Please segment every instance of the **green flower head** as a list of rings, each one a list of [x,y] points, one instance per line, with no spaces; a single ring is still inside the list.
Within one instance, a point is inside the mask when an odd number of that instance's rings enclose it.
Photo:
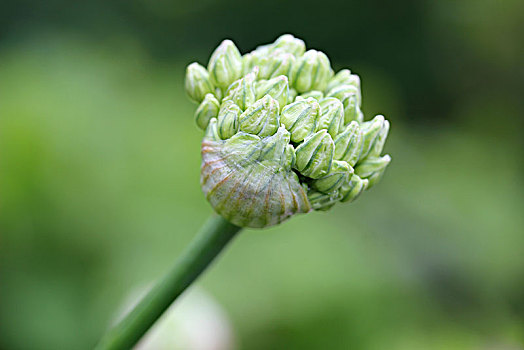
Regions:
[[[379,181],[392,158],[388,155],[381,155],[391,125],[382,115],[365,122],[361,108],[362,98],[359,76],[344,68],[335,74],[325,53],[315,50],[307,50],[303,41],[285,33],[273,43],[261,46],[242,56],[232,41],[226,40],[214,51],[206,68],[194,62],[187,68],[185,85],[188,96],[199,105],[195,113],[196,124],[205,132],[202,148],[201,187],[215,211],[234,224],[244,227],[265,227],[277,224],[296,214],[319,210],[325,211],[339,202],[351,202]]]

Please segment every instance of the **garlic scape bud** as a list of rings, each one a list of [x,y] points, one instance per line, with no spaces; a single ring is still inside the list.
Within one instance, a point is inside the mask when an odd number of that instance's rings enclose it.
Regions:
[[[326,210],[339,202],[352,202],[367,189],[371,188],[383,175],[391,159],[389,155],[381,156],[389,129],[389,123],[382,115],[365,122],[361,108],[362,99],[359,76],[344,69],[335,74],[326,55],[318,50],[307,50],[303,41],[287,33],[270,44],[260,46],[242,56],[231,41],[225,39],[213,53],[206,69],[196,62],[188,66],[186,76],[186,88],[188,96],[199,104],[195,114],[196,124],[206,132],[202,144],[201,187],[214,210],[233,224],[244,227],[265,227],[277,224],[296,214],[317,210]]]

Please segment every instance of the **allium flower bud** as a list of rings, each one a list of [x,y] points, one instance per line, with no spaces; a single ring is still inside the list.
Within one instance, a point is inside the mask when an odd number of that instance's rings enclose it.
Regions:
[[[365,159],[363,162],[358,164],[355,169],[355,173],[361,177],[369,180],[368,188],[371,188],[380,178],[383,174],[387,166],[390,162],[392,158],[388,155],[381,157],[374,157]]]
[[[308,198],[314,210],[326,211],[336,204],[337,202],[341,201],[342,195],[337,191],[328,194],[316,191],[312,191],[308,192]]]
[[[291,141],[296,142],[301,142],[310,134],[315,131],[320,108],[319,104],[312,97],[305,100],[298,100],[295,102],[289,104],[282,109],[280,121],[291,134]]]
[[[363,149],[359,159],[365,159],[371,152],[373,149],[373,155],[377,156],[380,154],[384,145],[385,139],[389,130],[389,122],[386,121],[382,115],[377,115],[374,119],[368,122],[362,123],[361,128],[363,132]]]
[[[242,57],[232,42],[226,40],[214,52],[208,65],[208,77],[204,68],[196,64],[189,66],[185,86],[191,98],[201,103],[195,114],[197,125],[206,130],[202,146],[201,186],[214,210],[231,222],[239,226],[260,227],[275,225],[298,213],[305,213],[311,210],[327,210],[338,202],[351,202],[380,179],[390,161],[390,156],[380,156],[389,131],[389,123],[381,115],[365,123],[361,107],[360,78],[345,68],[334,75],[326,54],[313,50],[306,51],[304,41],[284,34],[273,43],[260,46]]]
[[[217,124],[217,129],[219,137],[224,140],[230,138],[237,133],[239,127],[239,123],[238,121],[239,117],[242,112],[238,106],[232,102],[230,102],[224,107],[220,110],[218,117]]]
[[[304,55],[297,59],[297,61],[292,72],[292,85],[300,94],[311,90],[324,90],[333,75],[333,70],[331,69],[329,60],[325,54],[319,51],[313,50],[309,50]]]
[[[208,125],[210,120],[217,117],[220,107],[220,102],[216,99],[214,95],[209,93],[207,94],[202,102],[197,109],[195,113],[195,119],[197,126],[203,130],[206,129]]]
[[[274,44],[269,47],[273,50],[279,49],[292,54],[298,57],[303,55],[305,51],[305,42],[300,39],[298,39],[293,36],[289,34],[284,34],[277,39]]]
[[[343,184],[339,191],[342,197],[340,201],[343,202],[351,202],[355,200],[364,190],[368,188],[368,179],[361,179],[357,174],[353,174],[349,180]]]
[[[246,111],[240,115],[239,119],[241,131],[263,137],[273,135],[277,130],[279,126],[279,114],[278,116],[279,106],[278,102],[269,95],[267,95],[261,99],[260,99],[246,109]]]
[[[242,58],[238,50],[232,41],[225,39],[213,53],[208,64],[208,70],[210,74],[210,80],[214,85],[219,87],[224,90],[241,76],[242,72]]]
[[[296,161],[295,168],[304,175],[313,179],[318,179],[326,175],[330,170],[332,165],[334,148],[334,143],[330,135],[325,130],[321,130],[316,133],[306,138],[296,149]]]
[[[196,62],[195,62],[186,67],[185,89],[188,96],[195,102],[200,103],[204,98],[206,94],[214,92],[214,88],[210,81],[208,72],[205,68]]]
[[[358,101],[358,97],[355,95],[349,93],[344,95],[341,100],[345,103],[344,112],[344,123],[347,124],[352,121],[356,121],[362,124],[364,116],[359,106]]]
[[[326,88],[326,94],[328,94],[336,87],[343,85],[352,85],[356,87],[360,92],[360,79],[358,75],[353,74],[347,69],[343,69],[337,73],[329,82]]]
[[[261,80],[257,82],[255,92],[256,90],[256,98],[259,99],[265,96],[265,95],[269,95],[277,101],[278,101],[280,108],[284,106],[288,103],[289,95],[289,89],[288,78],[283,75],[275,77],[269,80]]]
[[[300,97],[302,99],[313,98],[317,100],[318,101],[320,101],[323,97],[324,96],[322,92],[317,90],[313,90],[302,94],[296,97]]]
[[[352,167],[350,167],[348,163],[344,161],[333,160],[330,171],[326,175],[312,182],[312,187],[318,191],[325,193],[330,193],[340,188],[352,176],[354,171]]]
[[[353,121],[336,137],[334,141],[335,147],[335,152],[334,159],[346,161],[350,166],[354,166],[358,160],[362,151],[363,143],[363,134],[357,122]]]
[[[319,104],[321,109],[321,114],[319,118],[317,126],[317,130],[326,129],[330,135],[334,138],[338,135],[340,129],[344,124],[344,112],[342,103],[338,99],[334,98],[326,98],[321,100]]]
[[[231,84],[227,90],[225,95],[224,100],[231,100],[236,104],[243,110],[244,110],[253,103],[254,103],[256,99],[255,92],[255,81],[257,72],[256,70],[247,74],[247,75]]]
[[[269,56],[264,57],[259,59],[255,64],[259,69],[259,79],[268,79],[280,76],[289,76],[292,67],[295,62],[295,57],[289,53],[276,51]]]

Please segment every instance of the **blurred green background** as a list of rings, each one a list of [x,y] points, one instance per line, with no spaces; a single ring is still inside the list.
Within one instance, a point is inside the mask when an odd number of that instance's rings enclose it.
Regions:
[[[301,216],[267,231],[246,230],[198,283],[220,303],[232,320],[238,349],[524,349],[524,139],[522,135],[524,120],[524,2],[519,0],[407,1],[289,1],[191,0],[71,1],[3,0],[0,4],[0,349],[91,349],[130,290],[161,275],[187,244],[211,211],[199,188],[200,144],[202,134],[193,123],[194,105],[184,96],[183,81],[185,65],[196,60],[203,64],[222,39],[232,38],[243,53],[288,31],[305,40],[308,47],[326,51],[336,69],[348,67],[362,77],[365,119],[383,112],[393,124],[386,150],[394,159],[381,183],[352,204],[337,206],[329,212]]]

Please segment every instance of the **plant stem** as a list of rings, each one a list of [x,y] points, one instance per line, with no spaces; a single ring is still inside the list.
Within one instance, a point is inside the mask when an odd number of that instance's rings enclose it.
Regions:
[[[236,234],[242,228],[232,224],[220,216],[214,215],[205,224],[191,243],[177,260],[168,273],[162,277],[140,302],[113,328],[102,339],[95,349],[102,350],[130,349],[146,332],[172,303],[206,268]]]

